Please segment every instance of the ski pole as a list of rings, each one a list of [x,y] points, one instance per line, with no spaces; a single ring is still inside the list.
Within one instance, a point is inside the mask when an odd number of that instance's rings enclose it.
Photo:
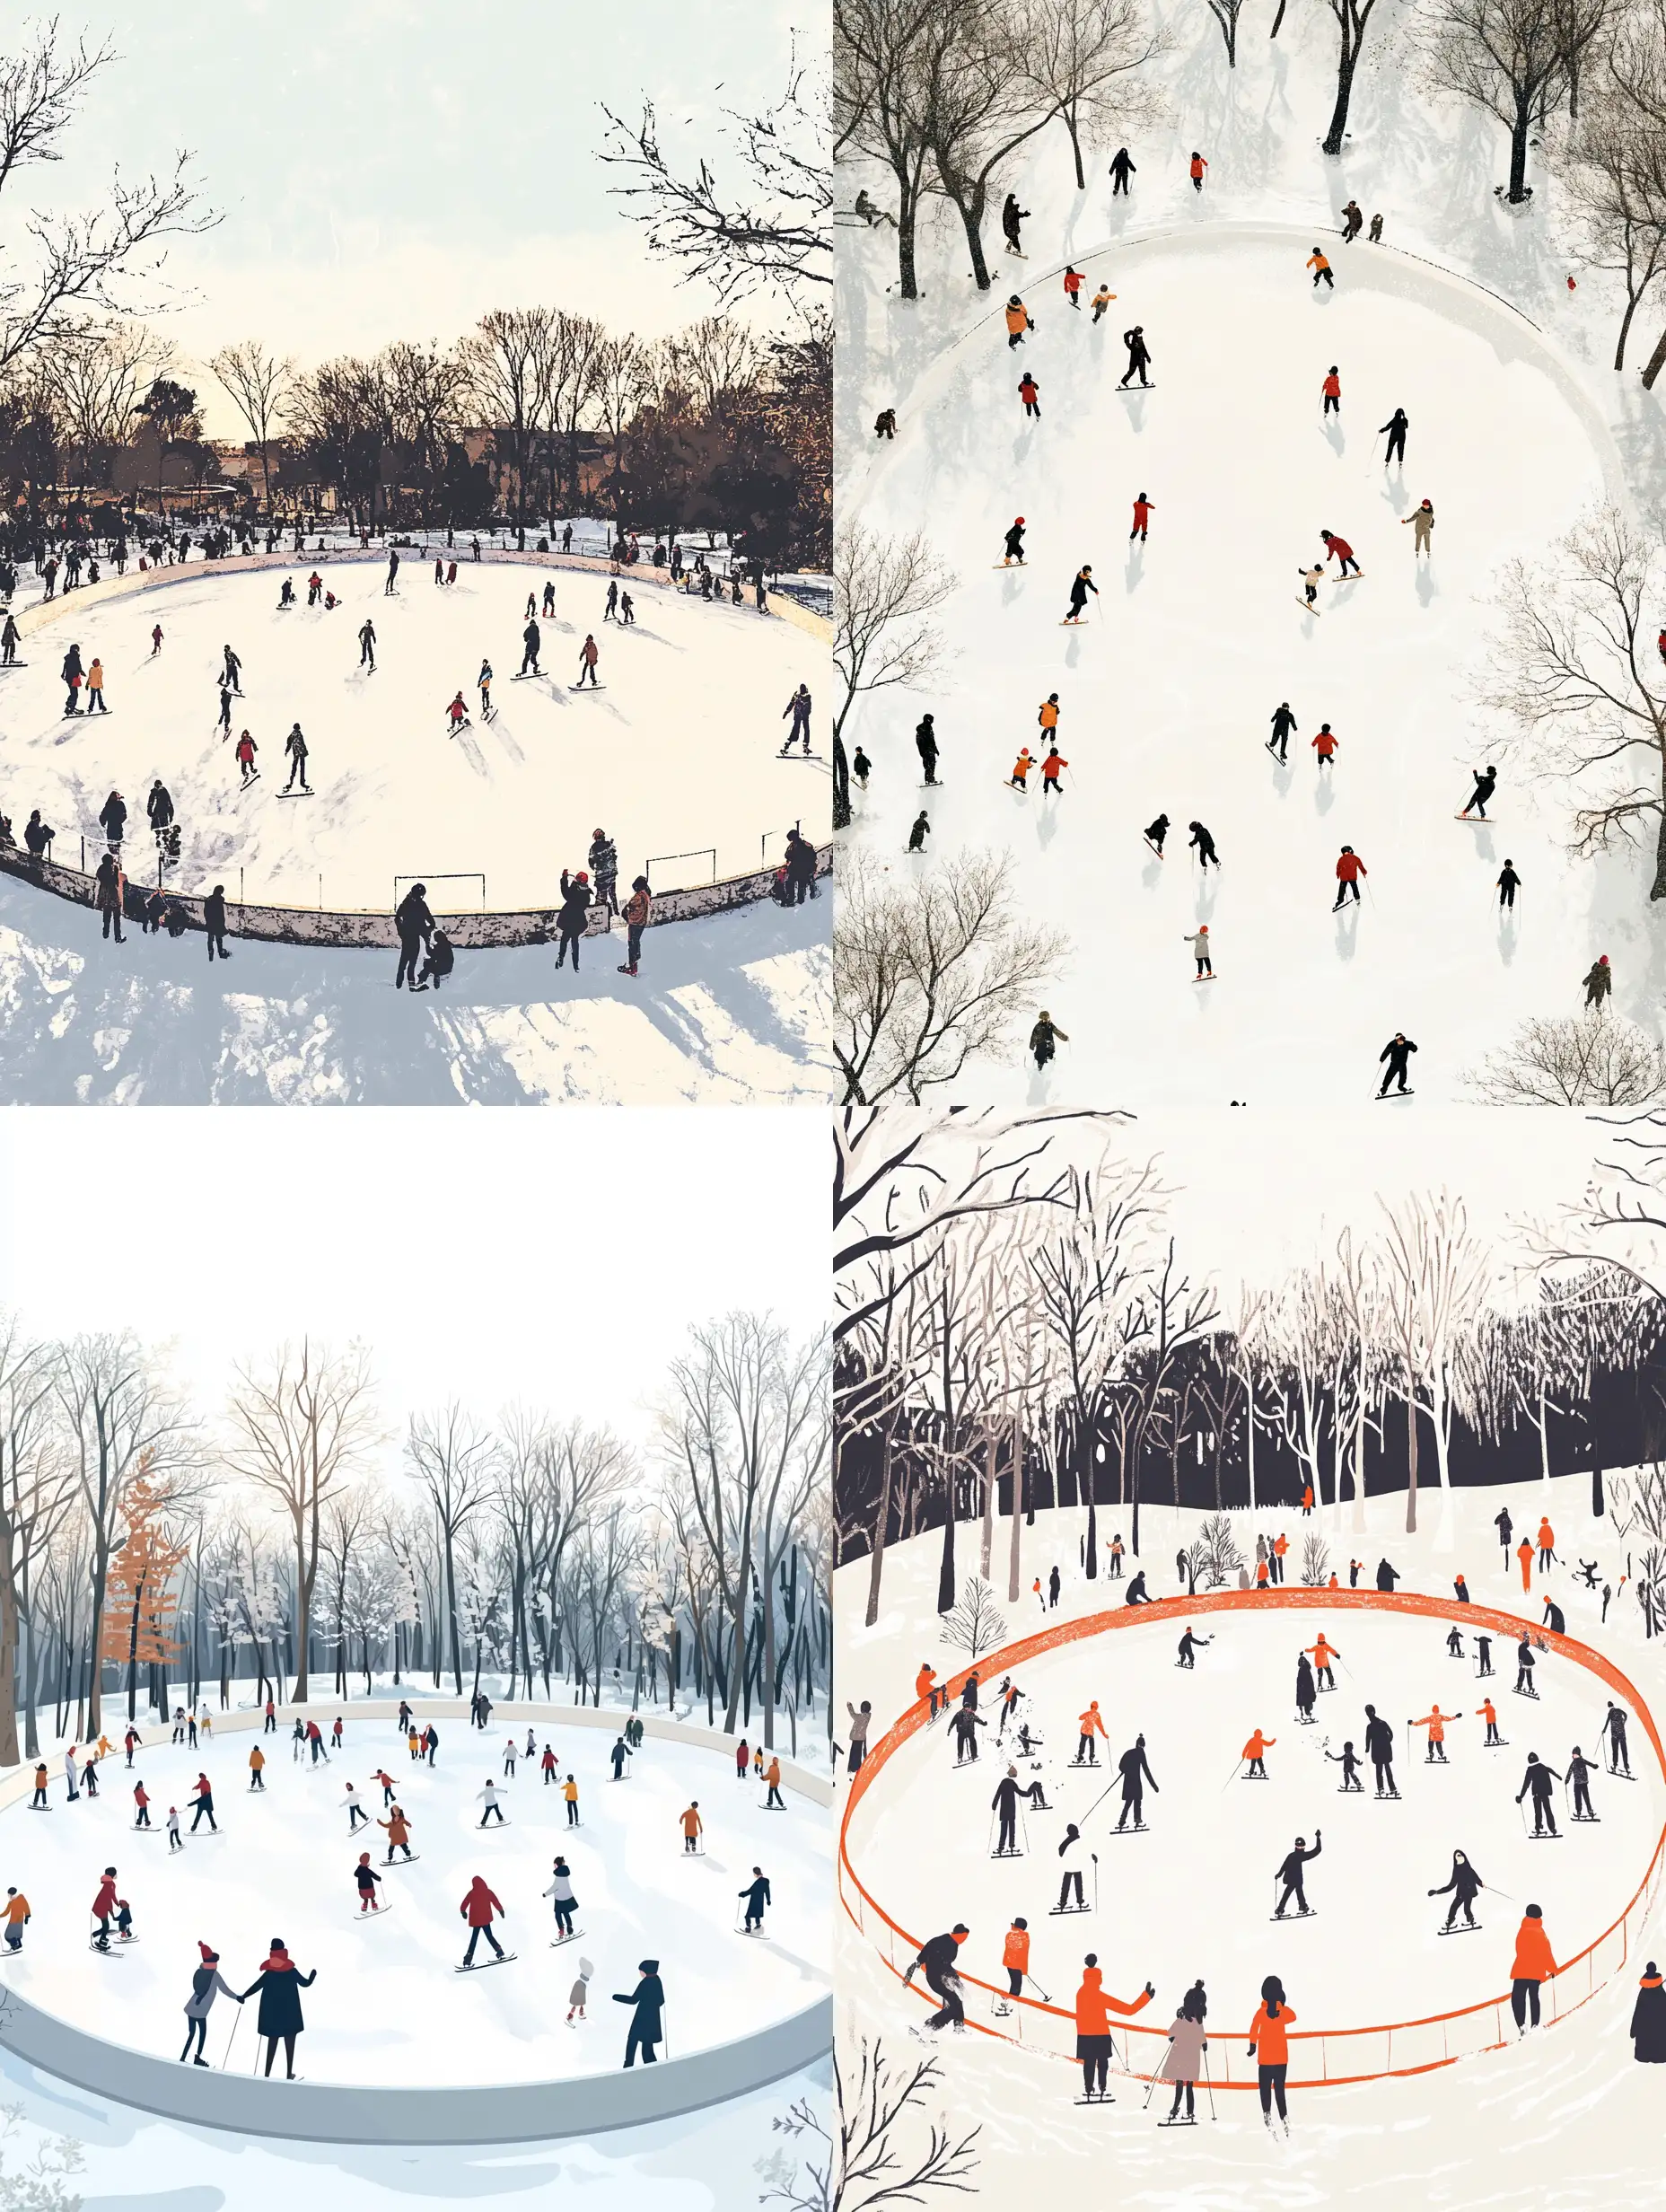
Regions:
[[[1094,1909],[1097,1915],[1099,1901],[1099,1861],[1096,1854],[1091,1854],[1094,1875]]]
[[[1206,2043],[1204,2057],[1206,2086],[1208,2094],[1212,2122],[1217,2119],[1213,2096],[1212,2081],[1209,2071]]]
[[[231,2031],[222,2062],[222,2071],[228,2067],[232,2045],[240,2024],[243,2008],[241,2004],[235,2007]]]

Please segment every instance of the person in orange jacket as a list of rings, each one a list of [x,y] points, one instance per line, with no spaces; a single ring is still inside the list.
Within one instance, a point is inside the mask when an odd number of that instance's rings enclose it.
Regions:
[[[1027,791],[1027,774],[1033,759],[1027,747],[1020,751],[1009,781],[1012,786],[1022,791]]]
[[[1074,2000],[1078,2059],[1082,2063],[1085,2096],[1111,2102],[1107,2085],[1109,2064],[1114,2050],[1110,2027],[1110,2014],[1130,2016],[1143,2010],[1155,1994],[1149,1980],[1139,1997],[1131,2002],[1119,2001],[1106,1991],[1095,1953],[1085,1955],[1083,1978]]]
[[[1141,491],[1137,495],[1133,505],[1133,522],[1129,535],[1130,544],[1136,538],[1143,543],[1146,540],[1150,514],[1154,509],[1154,503],[1150,501],[1144,492]]]
[[[1208,164],[1199,152],[1194,150],[1190,157],[1189,176],[1195,190],[1200,194],[1203,189],[1205,173]]]
[[[1276,1744],[1276,1739],[1266,1737],[1258,1726],[1243,1749],[1242,1758],[1250,1763],[1246,1778],[1267,1778],[1264,1760],[1265,1750]]]
[[[1528,1539],[1524,1538],[1517,1549],[1516,1555],[1520,1565],[1523,1592],[1530,1591],[1533,1548]]]
[[[1272,2107],[1276,2099],[1279,2120],[1289,2134],[1285,2087],[1288,2062],[1288,2030],[1296,2018],[1285,1997],[1281,1980],[1276,1976],[1268,1976],[1261,1986],[1262,2003],[1250,2026],[1248,2055],[1258,2058],[1258,2089],[1264,2121],[1269,2131],[1273,2130]]]
[[[1331,1660],[1340,1656],[1339,1650],[1329,1643],[1321,1630],[1314,1646],[1305,1648],[1309,1656],[1313,1660],[1316,1677],[1325,1688],[1334,1690],[1335,1686]]]
[[[1462,1716],[1442,1714],[1436,1700],[1429,1715],[1409,1722],[1408,1725],[1426,1727],[1428,1731],[1425,1763],[1447,1763],[1444,1749],[1444,1727]]]
[[[766,1809],[785,1809],[780,1791],[781,1768],[778,1756],[772,1755],[763,1777],[767,1786]]]
[[[1482,1707],[1477,1709],[1477,1716],[1483,1717],[1486,1724],[1485,1747],[1497,1747],[1501,1742],[1498,1734],[1496,1710],[1490,1698],[1486,1698]]]
[[[1095,1735],[1109,1740],[1100,1709],[1099,1700],[1092,1700],[1088,1709],[1080,1715],[1078,1748],[1074,1764],[1097,1764]]]
[[[697,1801],[693,1801],[680,1817],[680,1822],[685,1839],[685,1854],[692,1855],[699,1849],[699,1839],[703,1831],[703,1823],[700,1817]]]
[[[1022,343],[1027,331],[1034,327],[1019,295],[1011,295],[1004,312],[1005,326],[1007,329],[1009,350]]]
[[[1061,757],[1055,744],[1050,750],[1041,764],[1043,776],[1043,796],[1050,789],[1057,794],[1060,792],[1059,778],[1061,771],[1070,764]]]
[[[1557,1971],[1544,1925],[1541,1908],[1536,1903],[1529,1903],[1519,1929],[1512,1968],[1512,2012],[1520,2035],[1525,2032],[1529,2014],[1533,2026],[1540,2024],[1539,1984],[1554,1977]]]
[[[1321,280],[1328,289],[1334,290],[1334,280],[1328,259],[1316,243],[1305,266],[1313,271],[1312,285],[1316,292]]]
[[[1255,1571],[1255,1580],[1257,1590],[1264,1592],[1270,1588],[1270,1576],[1267,1559],[1264,1557],[1257,1560]]]
[[[915,1686],[916,1700],[923,1698],[931,1699],[928,1717],[934,1716],[937,1708],[938,1698],[935,1685],[935,1671],[928,1664],[923,1663],[916,1675]]]
[[[1279,1584],[1285,1581],[1284,1561],[1289,1547],[1287,1537],[1281,1532],[1274,1540],[1270,1547],[1273,1580]]]
[[[1009,1998],[1015,1999],[1022,1996],[1024,1980],[1029,1970],[1030,1941],[1027,1919],[1016,1917],[1012,1923],[1004,1942],[1002,1963],[1007,1974]],[[995,2006],[997,2012],[1006,2013],[1012,2010],[1010,2002]]]
[[[1304,1483],[1301,1508],[1303,1517],[1311,1516],[1314,1502],[1312,1487],[1311,1482]]]
[[[1555,1538],[1553,1530],[1547,1517],[1541,1517],[1536,1539],[1539,1550],[1539,1565],[1541,1572],[1548,1572],[1553,1560]]]

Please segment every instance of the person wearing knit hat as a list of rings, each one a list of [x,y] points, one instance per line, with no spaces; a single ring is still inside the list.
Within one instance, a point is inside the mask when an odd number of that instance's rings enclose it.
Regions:
[[[241,2006],[245,1998],[228,1985],[219,1971],[219,1953],[206,1943],[198,1942],[200,1962],[192,1978],[192,1992],[184,2009],[188,2023],[188,2036],[179,2061],[207,2066],[204,2054],[207,2020],[217,1994],[224,1994]]]

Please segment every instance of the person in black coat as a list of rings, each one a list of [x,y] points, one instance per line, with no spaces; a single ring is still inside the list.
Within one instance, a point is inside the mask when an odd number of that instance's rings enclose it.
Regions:
[[[146,812],[152,830],[159,836],[168,829],[174,820],[174,808],[171,794],[158,777],[153,780],[146,803]]]
[[[1376,1585],[1379,1591],[1391,1593],[1400,1576],[1383,1557],[1380,1561],[1376,1575]]]
[[[802,904],[807,897],[815,897],[816,854],[813,843],[795,830],[789,833],[785,850],[788,881],[794,891],[794,904]]]
[[[119,846],[123,839],[127,812],[125,803],[118,791],[111,790],[98,818],[101,825],[104,830],[110,847]]]
[[[1476,1927],[1472,1907],[1484,1883],[1466,1855],[1460,1850],[1454,1850],[1452,1857],[1451,1872],[1447,1883],[1429,1890],[1428,1895],[1432,1897],[1451,1893],[1452,1900],[1443,1926],[1446,1930],[1451,1930],[1461,1908],[1467,1926]]]
[[[425,884],[416,882],[400,902],[394,917],[401,951],[396,978],[396,989],[408,981],[415,988],[417,978],[417,964],[425,945],[434,932],[434,919],[425,901]]]
[[[1128,180],[1136,171],[1126,146],[1119,148],[1109,167],[1113,180],[1113,197],[1128,194]]]
[[[204,900],[204,917],[210,963],[217,956],[222,960],[229,959],[230,955],[224,941],[227,925],[224,887],[217,883]]]
[[[443,930],[436,926],[430,940],[426,957],[419,977],[411,988],[417,990],[425,989],[431,979],[436,991],[445,977],[451,974],[454,967],[454,952],[449,938]]]
[[[49,856],[49,849],[56,833],[54,830],[41,821],[39,810],[32,810],[24,835],[24,842],[31,856],[37,860]]]
[[[613,2001],[634,2007],[624,2064],[627,2070],[635,2066],[636,2053],[640,2049],[644,2065],[657,2062],[656,2044],[663,2039],[662,2016],[664,1992],[657,1959],[650,1958],[638,1962],[641,1978],[636,1989],[627,1995],[615,1993]]]
[[[747,1900],[744,1925],[747,1930],[762,1927],[765,1908],[773,1902],[769,1881],[759,1867],[753,1866],[753,1882],[737,1894]]]
[[[922,763],[925,785],[931,786],[937,782],[935,771],[939,750],[932,713],[927,712],[922,717],[916,733],[916,742]]]
[[[269,1953],[254,1982],[242,1994],[240,2003],[259,1991],[260,2001],[256,2032],[268,2041],[265,2073],[269,2078],[279,2040],[285,2044],[287,2077],[294,2080],[294,2041],[304,2027],[299,1991],[312,1985],[316,1979],[316,1970],[303,1976],[299,1973],[281,1938],[271,1939]]]
[[[1649,1960],[1640,1983],[1628,2032],[1634,2040],[1635,2060],[1640,2063],[1666,2063],[1666,1990],[1654,1962]]]
[[[557,918],[558,939],[557,970],[565,965],[570,945],[574,973],[579,970],[578,944],[585,930],[591,902],[588,874],[582,870],[573,878],[564,870],[560,878],[561,903]]]

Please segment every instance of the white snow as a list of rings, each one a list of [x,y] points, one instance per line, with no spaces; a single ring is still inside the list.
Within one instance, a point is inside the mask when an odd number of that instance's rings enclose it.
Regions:
[[[412,1763],[393,1723],[348,1718],[347,1746],[328,1766],[295,1763],[284,1736],[267,1736],[266,1792],[248,1788],[250,1734],[232,1734],[195,1751],[151,1736],[128,1776],[119,1750],[102,1763],[99,1800],[66,1804],[60,1761],[52,1762],[50,1813],[17,1805],[0,1816],[0,1867],[35,1908],[22,1953],[3,1971],[33,2003],[106,2038],[163,2056],[177,2055],[199,1939],[221,1951],[227,1980],[246,1988],[276,1934],[318,1981],[302,2000],[307,2025],[297,2067],[313,2081],[438,2085],[566,2077],[618,2068],[627,2012],[610,2003],[645,1955],[661,1958],[672,2050],[706,2050],[802,2010],[829,1986],[830,1835],[824,1813],[786,1792],[787,1813],[763,1811],[761,1787],[736,1782],[731,1756],[648,1737],[619,1785],[610,1781],[610,1737],[592,1729],[539,1729],[579,1778],[581,1827],[569,1831],[561,1792],[523,1759],[512,1782],[501,1771],[507,1722],[478,1735],[456,1720],[443,1727],[436,1769]],[[484,1874],[508,1910],[496,1932],[515,1962],[459,1976],[468,1935],[458,1907],[476,1872]],[[381,1763],[394,1778],[418,1863],[385,1866],[386,1836],[376,1827],[349,1838],[341,1783],[349,1778],[373,1819],[386,1816],[371,1769]],[[127,1954],[110,1961],[88,1946],[88,1909],[103,1865],[114,1863],[140,1939]],[[568,1856],[583,1938],[554,1950],[552,1907],[543,1897],[557,1850]],[[738,1935],[739,1892],[757,1863],[769,1877],[776,1900],[761,1939]],[[361,1927],[354,1873],[363,1849],[384,1875],[388,1918]],[[189,1795],[199,1769],[210,1774],[222,1836],[189,1835]],[[564,2016],[581,1954],[597,1967],[589,2024],[567,2029]],[[680,1815],[697,1798],[707,1826],[706,1856],[685,1857]],[[222,1998],[210,2023],[210,2058],[220,2063],[235,2014]],[[508,1826],[478,1829],[487,1778],[498,1785]],[[134,1832],[132,1786],[144,1779],[156,1834]],[[171,1856],[164,1830],[169,1804],[180,1808],[186,1848]],[[253,2014],[237,2039],[252,2061]]]

